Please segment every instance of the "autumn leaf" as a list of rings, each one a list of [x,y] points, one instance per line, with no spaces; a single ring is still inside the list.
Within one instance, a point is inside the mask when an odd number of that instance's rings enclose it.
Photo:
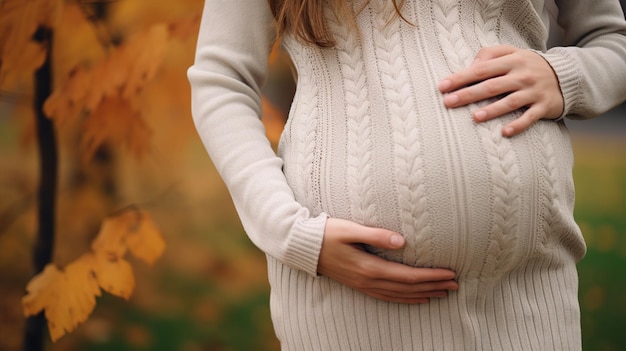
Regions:
[[[58,0],[34,0],[30,1],[16,0],[5,0],[0,2],[0,86],[11,86],[18,78],[30,73],[42,65],[45,59],[46,51],[43,45],[34,41],[33,36],[40,26],[52,28],[59,15],[62,1]]]
[[[140,33],[140,35],[133,36],[124,47],[124,51],[120,52],[120,58],[121,64],[127,63],[126,70],[128,74],[122,94],[122,96],[127,98],[138,93],[146,82],[153,78],[157,70],[161,63],[161,59],[167,43],[168,37],[168,29],[166,24],[157,24]]]
[[[25,315],[33,315],[46,308],[49,304],[60,296],[58,287],[60,282],[64,279],[64,274],[57,269],[53,264],[48,264],[41,273],[31,279],[26,288],[30,295],[24,297],[23,302],[24,311]]]
[[[100,287],[107,292],[111,294],[128,300],[132,294],[135,285],[135,281],[131,266],[129,262],[123,259],[110,256],[100,253],[96,253],[93,257],[95,258],[94,265],[96,278]]]
[[[165,242],[161,236],[159,230],[149,214],[146,212],[136,212],[136,225],[130,226],[126,238],[126,242],[129,249],[133,255],[149,264],[153,264],[156,259],[161,256],[161,255],[165,249]]]
[[[67,119],[79,117],[79,113],[86,112],[93,112],[106,97],[122,97],[126,99],[131,99],[135,98],[147,81],[153,78],[160,64],[162,54],[166,46],[168,33],[166,24],[158,24],[134,35],[104,59],[90,67],[76,67],[63,86],[54,91],[44,105],[44,110],[49,117],[60,123],[64,123]]]
[[[134,256],[151,265],[163,252],[165,248],[165,242],[162,237],[158,228],[148,213],[141,211],[128,210],[110,219],[105,220],[99,233],[92,243],[92,251],[105,254],[111,257],[122,257],[128,248],[130,249]]]
[[[123,99],[119,97],[114,98],[107,98],[91,115],[84,123],[82,127],[83,131],[81,142],[81,149],[84,159],[89,160],[100,146],[107,141],[109,141],[116,145],[125,145],[135,157],[141,157],[149,148],[149,143],[152,132],[136,108],[130,105],[129,101]]]
[[[148,149],[150,132],[140,112],[140,94],[145,85],[153,78],[158,70],[169,37],[168,26],[164,24],[157,24],[132,36],[104,59],[90,67],[81,66],[74,69],[64,85],[54,91],[44,104],[44,112],[60,126],[81,116],[85,116],[83,139],[84,157],[88,160],[105,141],[126,145],[137,158]]]
[[[85,321],[96,305],[95,297],[101,295],[91,264],[90,255],[84,255],[66,267],[66,271],[60,271],[52,264],[47,265],[43,272],[32,279],[26,288],[28,295],[23,298],[24,312],[26,316],[33,315],[44,309],[52,340],[55,341],[67,332],[72,330],[81,323]]]
[[[104,220],[97,236],[92,242],[91,247],[92,251],[109,258],[111,260],[118,260],[125,256],[127,249],[125,242],[125,238],[127,234],[129,224],[127,215],[124,213],[111,218],[109,218]]]
[[[97,236],[92,243],[92,252],[85,253],[62,270],[51,264],[47,265],[44,270],[30,281],[26,288],[27,294],[22,301],[25,316],[35,315],[44,309],[52,341],[56,341],[66,333],[71,331],[86,320],[96,306],[96,297],[101,296],[101,289],[111,294],[128,300],[134,291],[135,280],[130,263],[123,258],[128,249],[138,258],[150,264],[163,254],[165,243],[158,228],[147,213],[132,208],[105,220]]]

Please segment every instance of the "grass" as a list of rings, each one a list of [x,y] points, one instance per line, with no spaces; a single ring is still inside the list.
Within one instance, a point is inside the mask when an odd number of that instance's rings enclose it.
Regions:
[[[624,156],[626,149],[626,142],[617,140],[582,139],[575,142],[575,151],[576,161],[574,175],[577,192],[575,216],[583,231],[588,248],[587,256],[579,263],[580,293],[584,350],[626,350],[626,335],[623,330],[626,323],[626,275],[624,271],[626,267],[626,160]]]

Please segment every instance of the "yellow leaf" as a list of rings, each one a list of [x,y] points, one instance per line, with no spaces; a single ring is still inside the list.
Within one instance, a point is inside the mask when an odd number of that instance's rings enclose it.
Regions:
[[[98,283],[102,289],[111,294],[128,300],[132,294],[135,284],[134,276],[130,265],[126,260],[100,253],[95,254],[97,264],[96,269],[96,275]]]
[[[127,51],[121,53],[119,57],[129,63],[127,80],[121,96],[128,98],[139,93],[146,82],[153,78],[160,64],[168,39],[168,30],[166,25],[162,24],[158,24],[151,27],[146,31],[132,37],[124,48]]]
[[[111,74],[115,71],[109,68],[111,62],[107,60],[100,65],[93,68],[89,75],[91,82],[98,82],[100,89],[97,90],[90,94],[84,96],[84,105],[83,109],[88,112],[94,112],[99,106],[105,96],[115,96],[116,92],[117,86],[121,84],[118,80],[121,78],[113,79],[117,76]]]
[[[151,131],[140,115],[130,101],[119,98],[107,98],[102,101],[97,109],[87,119],[83,126],[84,131],[81,142],[85,159],[90,159],[98,148],[105,142],[109,141],[116,145],[125,145],[136,157],[140,157],[149,149],[150,141]]]
[[[152,79],[158,68],[167,39],[167,29],[165,25],[155,25],[148,30],[135,35],[106,58],[90,69],[78,67],[71,72],[70,77],[62,87],[55,90],[44,104],[44,110],[46,114],[60,124],[76,118],[83,113],[89,113],[83,125],[84,132],[81,141],[85,159],[90,159],[98,148],[106,141],[127,146],[136,157],[143,155],[148,148],[151,132],[141,116],[138,95],[148,80]]]
[[[63,279],[59,279],[57,286],[58,287],[59,295],[56,300],[49,304],[46,310],[46,314],[52,339],[56,340],[67,332],[71,331],[86,320],[96,306],[96,296],[102,295],[96,282],[92,254],[87,253],[67,266],[63,275]]]
[[[70,73],[68,82],[64,85],[62,89],[55,89],[46,101],[43,108],[46,115],[60,125],[61,125],[79,116],[79,113],[83,111],[84,107],[84,102],[90,89],[92,81],[90,73],[82,67],[76,67]]]
[[[64,272],[60,271],[53,265],[49,265],[27,285],[28,294],[23,299],[24,312],[26,316],[36,314],[44,308],[51,337],[54,342],[66,333],[74,329],[81,323],[85,321],[94,308],[96,303],[95,297],[101,295],[96,279],[94,268],[95,261],[92,254],[85,254],[68,266]]]
[[[122,97],[127,100],[132,100],[141,91],[145,84],[153,78],[160,64],[168,39],[168,32],[166,24],[157,24],[145,30],[132,35],[124,44],[113,50],[109,56],[93,65],[89,69],[82,67],[75,68],[69,78],[62,87],[55,89],[44,106],[47,115],[58,122],[68,118],[76,118],[78,113],[85,111],[91,112],[97,109],[106,98],[118,98]]]
[[[127,249],[127,244],[131,246],[131,251],[138,257],[151,263],[162,254],[165,245],[158,229],[148,214],[131,208],[105,220],[98,235],[92,243],[92,252],[84,254],[66,267],[65,271],[61,271],[51,264],[45,267],[43,271],[32,279],[26,287],[27,295],[23,297],[22,303],[25,316],[35,315],[44,309],[52,341],[56,341],[66,333],[71,331],[86,320],[96,306],[96,297],[101,296],[101,289],[128,300],[134,290],[135,280],[131,266],[123,257]]]
[[[153,264],[162,254],[165,249],[165,242],[160,231],[148,213],[142,211],[137,213],[138,225],[132,227],[127,236],[126,244],[133,255],[149,264]]]
[[[22,299],[25,317],[26,316],[34,315],[45,309],[51,299],[53,300],[56,296],[50,296],[50,286],[54,286],[55,282],[57,282],[62,274],[53,264],[48,264],[41,273],[32,278],[26,288],[28,294]]]
[[[60,0],[34,0],[30,1],[12,0],[0,1],[0,85],[10,86],[17,80],[28,76],[44,62],[46,52],[43,46],[33,40],[33,35],[39,26],[53,27],[60,13]]]
[[[0,83],[6,86],[11,86],[26,76],[29,76],[44,63],[46,56],[46,50],[42,45],[32,42],[24,42],[12,52],[6,54],[2,59],[3,60],[1,68],[0,79]]]
[[[103,31],[104,27],[89,19],[89,11],[85,11],[85,7],[91,7],[80,1],[63,1],[62,11],[54,32],[55,37],[54,62],[55,89],[66,84],[70,72],[77,67],[90,67],[106,57],[107,48],[100,45],[106,36]],[[106,28],[114,28],[107,25]]]
[[[129,216],[132,221],[132,217],[125,213],[121,213],[123,214],[108,218],[104,220],[97,236],[92,243],[91,248],[99,257],[105,257],[109,260],[113,261],[122,258],[126,252],[127,248],[125,241],[129,225]]]
[[[162,255],[165,248],[165,242],[160,231],[150,216],[147,212],[134,209],[129,209],[105,220],[98,235],[92,244],[92,250],[99,256],[105,257],[109,260],[112,261],[123,256],[128,247],[134,256],[151,264]]]

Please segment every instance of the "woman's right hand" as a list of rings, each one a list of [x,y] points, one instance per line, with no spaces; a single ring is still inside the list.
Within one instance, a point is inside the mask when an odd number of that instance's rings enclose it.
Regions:
[[[393,302],[410,304],[427,303],[431,297],[446,297],[449,290],[458,290],[458,284],[454,279],[456,273],[448,269],[432,268],[418,268],[386,260],[364,250],[363,244],[385,249],[393,250],[402,248],[406,242],[400,234],[385,229],[368,227],[346,220],[334,218],[328,218],[326,225],[318,265],[318,273],[328,277],[377,299]]]

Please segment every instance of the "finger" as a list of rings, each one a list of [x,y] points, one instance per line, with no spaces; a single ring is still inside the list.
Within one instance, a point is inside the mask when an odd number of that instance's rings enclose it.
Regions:
[[[492,103],[473,112],[472,115],[473,119],[477,122],[483,122],[517,110],[530,105],[536,102],[529,95],[522,92],[514,92]]]
[[[368,256],[360,260],[361,264],[359,273],[363,276],[369,277],[373,279],[392,281],[408,284],[415,284],[427,282],[445,281],[454,279],[457,276],[455,272],[447,269],[437,268],[417,268],[384,259],[375,255],[363,252],[362,255]]]
[[[519,49],[513,46],[509,45],[498,45],[494,46],[486,47],[480,49],[476,55],[475,62],[477,61],[490,60],[499,57],[505,56],[513,53],[519,50]]]
[[[393,293],[398,295],[417,296],[422,296],[421,294],[428,294],[423,296],[424,297],[434,296],[429,293],[453,290],[458,290],[458,282],[451,280],[436,282],[430,282],[415,284],[400,283],[395,281],[378,280],[374,280],[367,283],[368,286],[362,286],[361,288],[375,291]]]
[[[462,89],[449,94],[444,97],[444,104],[448,107],[456,107],[463,106],[485,100],[490,98],[497,97],[510,92],[516,91],[522,88],[521,83],[508,75],[489,79],[477,84]]]
[[[501,58],[498,58],[486,61],[477,61],[467,68],[453,74],[442,81],[439,86],[440,91],[444,93],[448,93],[494,77],[502,76],[510,72],[513,67],[508,60]]]
[[[529,128],[529,127],[544,116],[541,113],[541,109],[536,107],[531,107],[526,111],[518,118],[503,127],[502,134],[506,137],[511,137],[519,134]]]
[[[474,62],[470,66],[451,75],[443,79],[439,85],[439,90],[444,93],[450,92],[471,84],[490,78],[503,75],[510,71],[513,67],[511,60],[506,59],[505,54],[509,54],[513,52],[507,47],[503,48],[497,47],[492,50],[483,49],[486,51],[481,51]]]

